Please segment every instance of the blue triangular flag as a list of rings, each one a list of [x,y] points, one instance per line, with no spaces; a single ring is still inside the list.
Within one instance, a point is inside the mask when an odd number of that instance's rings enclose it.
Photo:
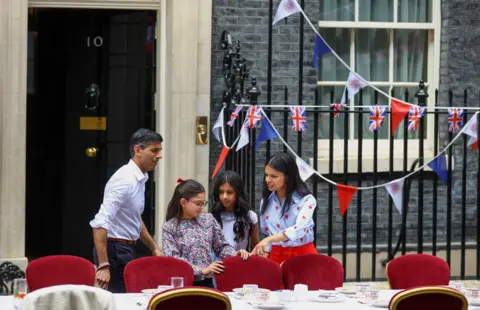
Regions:
[[[324,54],[325,54],[331,51],[330,49],[325,42],[322,37],[317,34],[316,37],[316,38],[313,58],[314,66],[318,71],[318,58]]]
[[[441,153],[438,157],[431,161],[427,164],[433,171],[437,173],[437,174],[442,180],[445,184],[448,184],[448,180],[446,155],[445,153]]]
[[[256,150],[258,150],[261,142],[269,140],[277,137],[277,134],[273,128],[269,120],[268,121],[265,117],[262,119],[262,123],[261,128],[256,141]]]

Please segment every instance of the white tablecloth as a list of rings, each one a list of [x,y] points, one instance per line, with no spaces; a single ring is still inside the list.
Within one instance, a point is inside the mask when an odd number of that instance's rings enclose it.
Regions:
[[[323,303],[308,301],[296,302],[292,302],[284,309],[289,310],[311,310],[320,308],[324,310],[369,310],[378,309],[380,308],[375,308],[369,305],[362,304],[351,298],[347,298],[344,302],[338,303]],[[142,294],[114,294],[117,310],[145,310],[149,299]],[[253,310],[258,309],[249,304],[244,300],[235,298],[233,293],[227,293],[231,300],[233,310]],[[0,310],[14,310],[13,297],[11,296],[0,296]],[[387,296],[392,294],[395,292],[381,291],[381,295]],[[469,306],[469,310],[480,310],[480,307]]]

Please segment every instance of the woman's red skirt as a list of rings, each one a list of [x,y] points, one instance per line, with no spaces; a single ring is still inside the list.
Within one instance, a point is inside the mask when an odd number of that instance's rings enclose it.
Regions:
[[[292,257],[297,256],[312,254],[318,254],[313,242],[301,246],[295,247],[285,247],[273,245],[270,253],[269,258],[273,260],[279,264],[283,263],[286,260]]]

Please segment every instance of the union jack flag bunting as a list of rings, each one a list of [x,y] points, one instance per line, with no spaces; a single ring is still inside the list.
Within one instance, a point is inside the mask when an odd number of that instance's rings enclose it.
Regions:
[[[248,108],[247,114],[243,127],[252,128],[257,127],[261,119],[262,112],[262,108],[257,106],[252,106]]]
[[[369,124],[369,130],[373,132],[379,130],[385,119],[386,113],[386,108],[382,106],[377,106],[373,107],[370,107]]]
[[[330,105],[333,109],[334,110],[333,115],[333,117],[339,117],[340,115],[340,113],[334,111],[341,111],[344,105],[344,104],[339,103],[341,104],[336,103],[338,104],[332,103],[334,104],[330,104]]]
[[[293,124],[292,129],[297,132],[302,131],[306,131],[307,127],[306,107],[297,106],[293,106],[289,108],[291,113],[292,117]]]
[[[243,106],[239,106],[235,108],[235,109],[232,113],[230,117],[230,119],[227,123],[228,126],[233,127],[234,124],[236,119],[238,118],[240,112],[243,108]]]
[[[448,111],[448,122],[449,132],[454,132],[458,130],[462,127],[463,123],[463,117],[464,113],[463,109],[457,108],[449,108]]]
[[[413,131],[419,130],[418,129],[420,120],[424,115],[425,109],[423,108],[417,107],[413,107],[409,110],[408,114],[409,118],[408,119],[408,130]]]

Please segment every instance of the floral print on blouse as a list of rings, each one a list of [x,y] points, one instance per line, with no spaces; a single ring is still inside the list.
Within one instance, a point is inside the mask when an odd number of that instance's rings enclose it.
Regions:
[[[269,197],[266,213],[260,215],[260,227],[262,232],[268,236],[282,232],[288,237],[288,241],[270,243],[266,250],[270,251],[272,245],[279,245],[283,247],[295,247],[304,245],[314,241],[314,223],[312,217],[314,211],[317,203],[314,197],[310,194],[302,197],[296,192],[293,193],[289,211],[282,216],[282,207],[285,203],[286,199],[284,199],[281,205],[275,192],[274,191]],[[263,203],[263,198],[260,203],[261,207]]]
[[[201,271],[215,261],[213,253],[221,259],[237,255],[237,253],[228,243],[225,238],[221,227],[212,215],[208,213],[201,213],[197,218],[189,220],[182,220],[172,219],[165,223],[162,230],[162,235],[163,255],[180,259],[189,263],[193,268],[196,276],[201,275]]]

